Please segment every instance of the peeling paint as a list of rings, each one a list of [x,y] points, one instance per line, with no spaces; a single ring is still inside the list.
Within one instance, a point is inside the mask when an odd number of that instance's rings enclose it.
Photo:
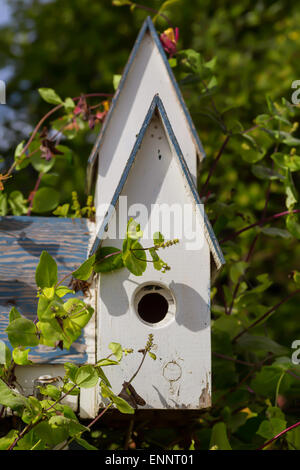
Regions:
[[[199,407],[202,408],[210,407],[211,405],[211,398],[209,390],[210,386],[209,381],[207,376],[207,380],[206,385],[202,390],[199,400]]]

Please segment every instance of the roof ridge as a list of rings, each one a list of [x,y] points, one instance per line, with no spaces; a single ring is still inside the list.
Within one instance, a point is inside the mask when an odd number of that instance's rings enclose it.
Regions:
[[[136,140],[121,177],[112,199],[107,213],[99,229],[91,250],[90,255],[94,254],[100,245],[104,234],[112,216],[113,209],[116,205],[122,190],[124,186],[147,129],[150,123],[156,109],[158,109],[164,125],[174,148],[182,168],[184,176],[187,181],[192,194],[195,200],[197,207],[202,203],[199,195],[175,135],[161,99],[159,95],[157,94],[154,96],[141,128],[137,136]],[[218,270],[225,262],[222,251],[212,228],[210,224],[204,209],[203,209],[204,229],[205,237],[208,243]]]
[[[185,103],[181,92],[166,55],[156,30],[150,16],[148,16],[144,22],[140,30],[125,67],[117,89],[115,93],[109,110],[92,150],[88,160],[87,171],[87,187],[89,192],[92,182],[94,170],[102,140],[104,136],[120,94],[124,85],[134,59],[137,53],[145,33],[149,30],[152,38],[155,43],[162,58],[172,84],[174,88],[180,104],[183,110],[196,150],[197,154],[204,159],[206,155],[203,147],[198,135],[190,114],[188,109]]]

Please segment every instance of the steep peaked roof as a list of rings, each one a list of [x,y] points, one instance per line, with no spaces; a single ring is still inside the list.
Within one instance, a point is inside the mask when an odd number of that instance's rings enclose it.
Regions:
[[[108,225],[110,221],[119,198],[142,142],[147,129],[156,110],[158,111],[170,141],[178,158],[182,173],[188,184],[189,189],[201,216],[204,217],[204,234],[209,246],[212,255],[218,270],[225,262],[224,257],[216,237],[205,212],[201,210],[199,205],[202,204],[197,190],[175,135],[161,99],[159,95],[155,95],[153,99],[137,138],[120,180],[112,199],[110,206],[98,232],[89,255],[93,255],[100,245],[104,237]]]
[[[165,66],[169,77],[175,91],[175,94],[181,106],[187,122],[187,126],[190,132],[191,138],[195,146],[196,152],[201,161],[205,156],[205,152],[202,145],[189,112],[187,108],[180,90],[160,40],[150,17],[147,17],[139,33],[127,63],[118,87],[112,100],[111,106],[93,148],[88,161],[87,174],[87,186],[89,191],[91,186],[99,150],[100,150],[103,139],[110,122],[113,113],[131,68],[136,57],[143,39],[147,32],[149,33],[157,48]]]

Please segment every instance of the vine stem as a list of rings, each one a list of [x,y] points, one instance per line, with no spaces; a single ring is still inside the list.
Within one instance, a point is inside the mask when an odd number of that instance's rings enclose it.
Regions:
[[[26,434],[30,431],[38,424],[46,418],[42,416],[39,419],[40,413],[37,417],[37,420],[33,423],[29,423],[16,438],[13,443],[9,446],[7,450],[11,450],[15,447],[19,440],[21,440],[24,436]],[[56,405],[70,393],[77,385],[75,384],[68,392],[63,395],[54,403],[48,408],[44,411],[46,412],[53,408]]]
[[[41,182],[43,174],[45,173],[41,172],[40,172],[37,179],[35,186],[31,194],[30,195],[30,202],[29,207],[27,212],[27,216],[30,216],[31,214],[32,209],[34,200],[34,198]]]
[[[239,383],[231,388],[230,390],[219,397],[211,409],[215,409],[219,402],[224,399],[227,395],[232,393],[236,390],[240,388],[253,374],[263,366],[263,364],[269,360],[274,357],[274,354],[269,354],[261,361],[253,367],[246,376],[243,377]]]
[[[243,330],[237,335],[233,338],[232,342],[236,342],[241,336],[254,327],[266,318],[272,313],[280,306],[291,298],[300,293],[300,289],[297,289],[297,290],[290,294],[279,302],[264,314],[254,322],[248,327]]]
[[[210,169],[209,173],[203,187],[201,191],[200,196],[201,197],[203,196],[206,190],[212,175],[214,172],[218,162],[220,159],[227,145],[230,138],[230,135],[227,135],[221,147],[220,148],[218,153],[215,159],[214,160],[213,164]]]
[[[269,445],[280,437],[285,434],[291,430],[296,428],[300,425],[300,421],[287,428],[281,432],[265,443],[260,447],[257,449],[255,450],[261,450]]]
[[[64,103],[61,103],[53,108],[47,113],[43,116],[34,129],[31,136],[30,137],[23,149],[20,155],[20,157],[28,150],[29,146],[33,140],[42,124],[53,114],[64,106]],[[101,93],[93,93],[89,94],[81,95],[85,97],[86,98],[91,97],[102,96],[109,97],[113,96],[111,94]],[[6,176],[10,176],[17,164],[16,160],[11,166],[8,171],[6,175]],[[79,97],[75,97],[74,96],[73,101],[78,101],[81,97],[80,95]]]
[[[132,6],[133,4],[135,7],[151,13],[155,13],[155,14],[160,16],[164,19],[165,19],[169,26],[171,26],[173,29],[173,26],[169,18],[158,10],[152,9],[154,8],[149,7],[139,4],[133,3],[135,2],[130,2]]]
[[[294,210],[277,213],[269,217],[263,219],[248,226],[244,227],[244,228],[221,240],[220,244],[226,243],[225,242],[233,239],[240,235],[242,233],[246,231],[259,225],[263,225],[275,219],[288,215],[293,214],[300,213],[300,209],[294,209]]]

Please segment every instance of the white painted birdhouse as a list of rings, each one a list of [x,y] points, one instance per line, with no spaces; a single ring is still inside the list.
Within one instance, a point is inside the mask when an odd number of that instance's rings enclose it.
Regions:
[[[148,357],[132,384],[138,393],[147,402],[143,409],[197,409],[210,406],[211,384],[210,302],[211,264],[219,270],[224,261],[222,253],[206,216],[196,189],[197,156],[201,159],[204,155],[202,147],[150,17],[143,25],[117,90],[107,117],[89,160],[89,183],[96,178],[96,235],[91,254],[100,247],[113,246],[121,249],[126,232],[127,221],[131,217],[140,224],[143,234],[141,242],[144,247],[153,247],[152,234],[160,231],[166,240],[178,238],[180,242],[158,253],[171,269],[164,272],[157,270],[150,255],[147,270],[138,277],[125,268],[99,275],[97,314],[97,361],[109,354],[108,344],[112,341],[120,343],[124,348],[134,348],[134,353],[123,358],[120,366],[110,368],[108,375],[114,391],[121,390],[123,382],[130,379],[140,363],[141,354],[136,351],[144,347],[149,334],[154,334],[155,361]],[[105,405],[105,399],[100,399],[100,406]]]
[[[212,270],[220,268],[225,261],[196,190],[197,162],[204,157],[203,149],[151,19],[148,18],[142,27],[89,160],[87,176],[88,193],[95,180],[96,224],[80,219],[67,219],[48,217],[0,217],[0,247],[3,254],[0,261],[0,338],[5,340],[10,307],[16,306],[22,315],[34,320],[36,316],[36,305],[33,300],[36,294],[35,269],[41,252],[46,249],[57,262],[59,278],[69,274],[100,247],[111,246],[121,249],[130,217],[140,224],[143,232],[141,242],[144,248],[153,248],[153,234],[160,231],[166,240],[179,239],[178,243],[156,252],[170,269],[157,270],[150,250],[146,250],[148,262],[146,271],[139,277],[126,268],[99,275],[90,288],[89,301],[96,311],[82,335],[68,351],[38,346],[32,358],[36,364],[15,369],[18,382],[27,394],[32,394],[35,381],[42,375],[56,377],[64,375],[63,363],[67,362],[95,364],[98,360],[110,354],[109,343],[118,342],[125,348],[132,348],[134,352],[124,357],[120,364],[105,371],[116,394],[120,393],[124,381],[130,380],[141,362],[140,349],[144,348],[149,334],[153,335],[155,360],[147,356],[132,385],[145,402],[144,409],[198,409],[211,405],[210,289]],[[100,396],[98,388],[82,389],[78,404],[77,397],[70,397],[82,418],[95,417],[99,408],[105,405],[105,398]]]

